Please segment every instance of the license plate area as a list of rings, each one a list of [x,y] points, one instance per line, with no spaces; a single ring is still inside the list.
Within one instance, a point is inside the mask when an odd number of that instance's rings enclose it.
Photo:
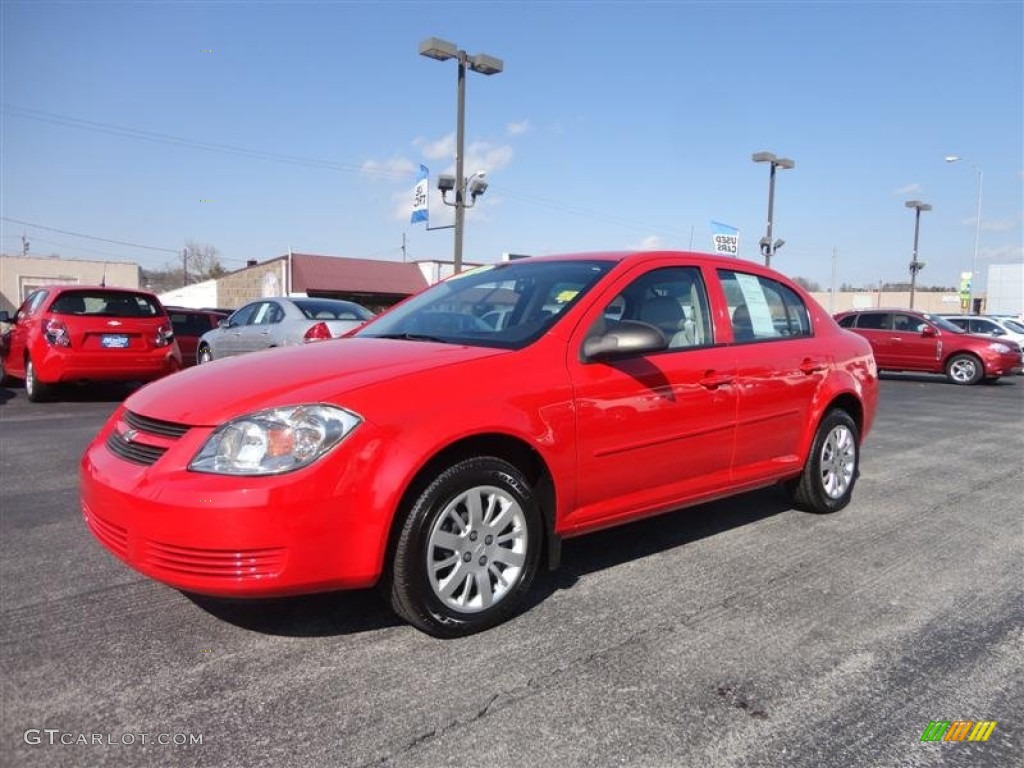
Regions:
[[[101,338],[101,345],[103,348],[116,349],[120,349],[129,348],[130,340],[127,335],[119,334],[104,334]]]

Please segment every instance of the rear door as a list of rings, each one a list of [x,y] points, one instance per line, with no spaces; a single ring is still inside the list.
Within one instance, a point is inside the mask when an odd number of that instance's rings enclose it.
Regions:
[[[732,269],[718,269],[718,275],[732,321],[733,341],[736,357],[736,383],[738,402],[735,448],[732,462],[734,481],[741,483],[774,477],[802,465],[801,444],[816,396],[826,378],[831,362],[828,351],[813,334],[807,309],[801,297],[789,287],[772,278]]]
[[[894,356],[891,344],[892,317],[891,313],[882,311],[861,312],[857,317],[856,331],[869,341],[878,367],[884,369],[899,369],[898,356]]]

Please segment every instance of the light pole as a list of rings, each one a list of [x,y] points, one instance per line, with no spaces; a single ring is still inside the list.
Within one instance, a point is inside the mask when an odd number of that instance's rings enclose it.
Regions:
[[[910,265],[909,265],[911,277],[909,307],[913,309],[917,273],[925,266],[924,262],[918,262],[918,247],[919,237],[920,215],[922,211],[928,211],[932,210],[932,205],[916,200],[905,202],[906,207],[915,209],[915,223],[914,242],[912,258]]]
[[[771,152],[757,152],[752,155],[752,161],[757,162],[770,162],[770,176],[767,227],[766,235],[760,242],[761,251],[765,258],[765,265],[770,267],[772,256],[785,242],[780,239],[773,242],[772,237],[775,180],[777,168],[790,169],[795,168],[795,162],[788,158],[779,158]]]
[[[432,37],[420,42],[419,51],[421,55],[441,61],[456,58],[458,63],[457,98],[457,126],[456,173],[454,181],[455,232],[454,257],[454,271],[457,275],[461,271],[464,217],[466,185],[464,177],[464,113],[466,68],[485,75],[493,75],[503,71],[503,61],[486,54],[468,55],[466,51],[458,48],[455,44],[438,38]]]
[[[975,163],[970,163],[977,173],[977,202],[975,236],[968,305],[968,314],[974,314],[974,287],[978,281],[977,267],[980,233],[983,181],[983,172]],[[963,160],[960,156],[954,155],[945,156],[946,163],[954,163]]]

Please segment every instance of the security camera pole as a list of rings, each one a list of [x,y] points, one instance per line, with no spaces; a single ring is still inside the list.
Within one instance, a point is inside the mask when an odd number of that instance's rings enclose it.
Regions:
[[[486,75],[493,75],[503,71],[503,61],[485,54],[468,55],[466,51],[459,48],[453,43],[433,37],[420,42],[419,53],[424,56],[442,61],[456,57],[458,64],[457,132],[455,192],[455,224],[454,271],[457,275],[462,270],[462,253],[464,222],[465,199],[466,187],[464,176],[464,123],[465,77],[467,65],[473,71]]]
[[[905,202],[906,207],[915,209],[915,225],[914,242],[912,260],[909,266],[911,277],[909,303],[909,307],[913,309],[917,273],[925,266],[924,262],[918,262],[918,247],[919,237],[920,215],[922,211],[928,211],[932,210],[932,205],[916,200]]]
[[[773,242],[772,237],[775,177],[777,168],[790,169],[795,168],[795,161],[788,158],[779,158],[771,152],[760,152],[752,154],[752,161],[757,162],[770,162],[770,176],[768,210],[767,229],[765,237],[760,241],[760,246],[765,259],[765,266],[771,267],[772,255],[785,243],[781,239]]]

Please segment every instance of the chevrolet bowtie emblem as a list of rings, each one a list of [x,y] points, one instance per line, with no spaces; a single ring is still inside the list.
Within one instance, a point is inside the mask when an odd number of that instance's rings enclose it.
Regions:
[[[138,435],[138,430],[134,429],[128,429],[120,435],[125,442],[129,443],[133,442]]]
[[[107,322],[108,326],[118,326],[122,325],[122,322],[117,320],[110,320],[108,321]]]

